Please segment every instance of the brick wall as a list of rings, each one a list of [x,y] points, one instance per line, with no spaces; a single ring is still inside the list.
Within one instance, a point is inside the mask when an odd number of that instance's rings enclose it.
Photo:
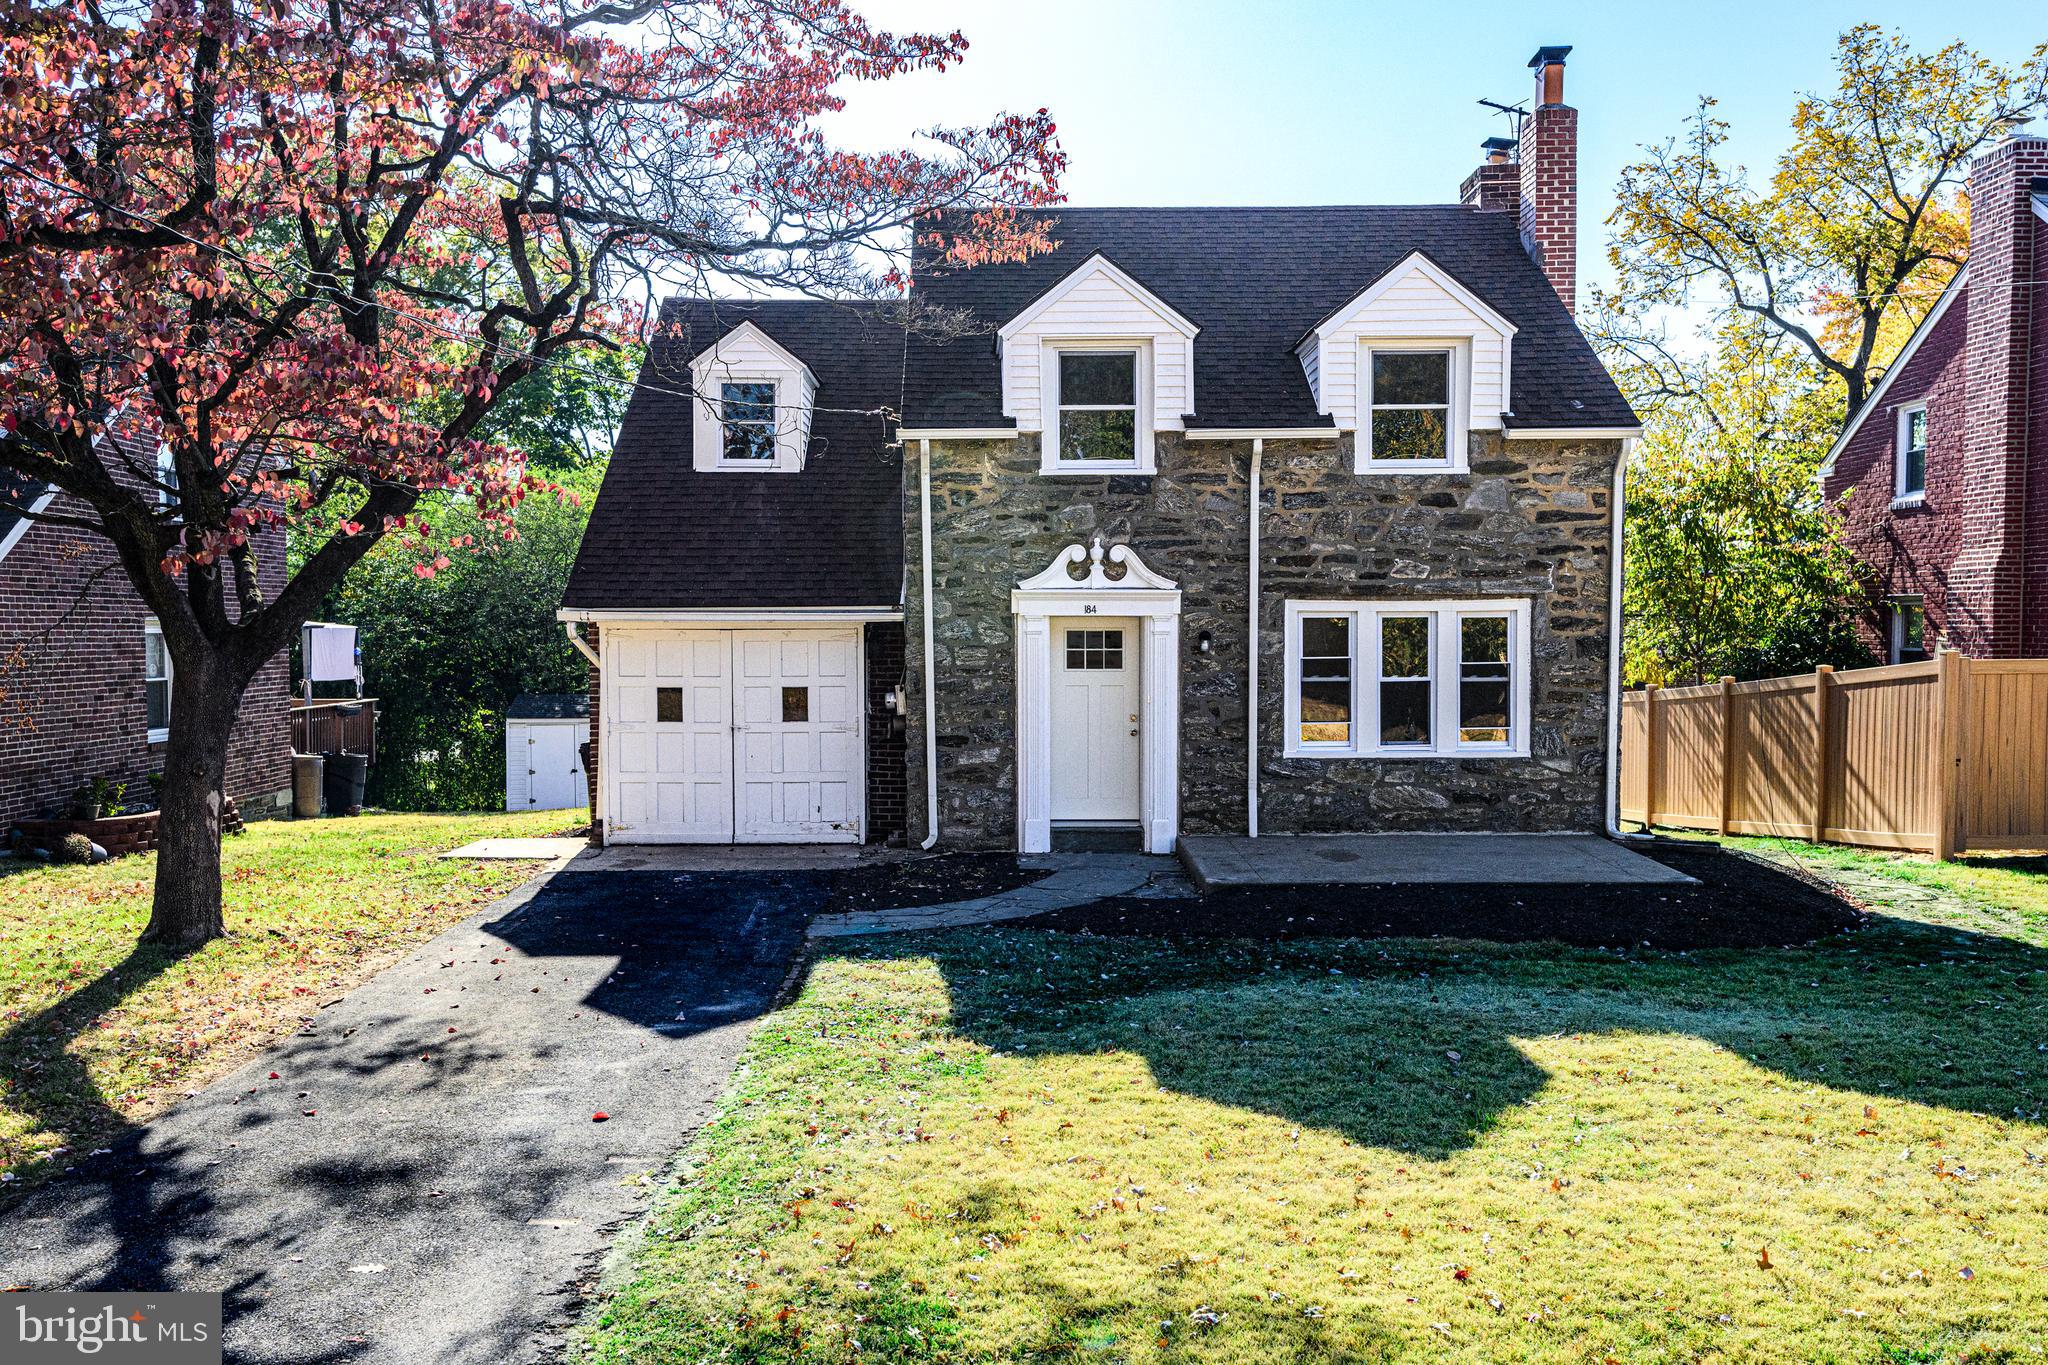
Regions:
[[[1824,494],[1843,522],[1845,542],[1869,569],[1876,596],[1917,595],[1923,598],[1930,635],[1939,636],[1950,632],[1949,577],[1963,539],[1963,509],[1971,495],[1964,462],[1967,325],[1970,302],[1967,282],[1933,326],[1842,450],[1824,484]],[[1894,509],[1896,436],[1899,408],[1924,401],[1929,411],[1925,501],[1920,507]],[[1866,642],[1882,657],[1889,644],[1885,609],[1874,606],[1861,623]]]
[[[867,804],[867,842],[880,843],[904,833],[907,827],[907,771],[905,765],[908,726],[899,721],[885,699],[888,692],[903,685],[906,656],[904,622],[870,622],[864,632],[868,718],[866,792]]]
[[[1463,182],[1460,189],[1460,203],[1487,212],[1518,211],[1520,202],[1519,183],[1519,166],[1512,161],[1482,163]]]
[[[143,623],[151,614],[129,587],[106,543],[82,532],[36,524],[0,562],[0,782],[0,824],[39,814],[44,807],[65,801],[80,784],[94,776],[134,785],[128,799],[148,799],[147,777],[161,771],[166,745],[148,743],[145,708]],[[252,681],[230,752],[228,792],[253,815],[263,814],[265,799],[288,792],[291,785],[288,660],[282,652]],[[284,581],[285,555],[282,533],[267,533],[258,545],[259,571],[266,590],[275,593]],[[66,499],[60,497],[49,510],[62,512]]]
[[[590,663],[587,670],[589,698],[589,719],[588,746],[585,756],[585,766],[588,785],[588,806],[592,819],[588,839],[593,846],[602,846],[604,842],[603,824],[598,814],[601,750],[601,673],[597,663]],[[600,651],[599,638],[600,627],[593,624],[584,627],[585,639],[593,651]]]

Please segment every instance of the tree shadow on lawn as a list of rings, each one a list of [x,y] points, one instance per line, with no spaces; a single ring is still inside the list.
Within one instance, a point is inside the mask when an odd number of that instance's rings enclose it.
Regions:
[[[851,953],[926,957],[940,968],[951,994],[953,1029],[994,1049],[1031,1056],[1122,1050],[1142,1056],[1163,1088],[1338,1132],[1352,1141],[1439,1160],[1474,1145],[1505,1113],[1543,1090],[1548,1075],[1514,1041],[1551,1035],[1634,1033],[1697,1036],[1791,1079],[1993,1117],[2039,1122],[2047,1083],[2040,1047],[2048,1032],[2048,952],[2015,940],[1872,915],[1861,928],[1804,946],[1693,951],[1623,950],[1441,939],[1173,940],[1007,928],[898,938]]]

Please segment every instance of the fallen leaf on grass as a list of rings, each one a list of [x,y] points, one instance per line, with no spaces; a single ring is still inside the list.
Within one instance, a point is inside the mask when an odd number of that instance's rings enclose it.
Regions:
[[[1769,1255],[1768,1247],[1760,1248],[1758,1263],[1759,1268],[1767,1271],[1774,1268]]]

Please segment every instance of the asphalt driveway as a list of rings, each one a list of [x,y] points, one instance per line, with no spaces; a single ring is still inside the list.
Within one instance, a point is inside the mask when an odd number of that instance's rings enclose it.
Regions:
[[[241,1362],[510,1362],[553,1356],[613,1227],[639,1210],[659,1169],[708,1116],[751,1027],[790,975],[810,916],[825,904],[831,882],[825,872],[686,874],[658,871],[562,871],[457,927],[328,1009],[298,1035],[0,1216],[0,1282],[30,1287],[224,1290],[227,1358]]]

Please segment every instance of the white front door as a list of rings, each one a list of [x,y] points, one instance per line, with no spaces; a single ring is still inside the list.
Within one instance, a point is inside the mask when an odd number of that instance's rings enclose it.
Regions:
[[[1141,727],[1139,629],[1135,619],[1080,617],[1051,620],[1052,685],[1051,694],[1052,768],[1051,820],[1074,822],[1137,822],[1140,817]]]
[[[731,632],[714,630],[639,631],[617,630],[601,634],[608,687],[600,702],[609,741],[607,839],[618,842],[730,842],[733,837]]]
[[[601,763],[606,799],[606,838],[618,843],[858,842],[864,813],[863,691],[859,628],[634,629],[616,626],[602,632],[605,688],[600,703],[607,751]]]
[[[861,686],[858,635],[848,630],[737,631],[734,650],[736,767],[738,772],[738,841],[847,841],[859,839],[862,801]]]

